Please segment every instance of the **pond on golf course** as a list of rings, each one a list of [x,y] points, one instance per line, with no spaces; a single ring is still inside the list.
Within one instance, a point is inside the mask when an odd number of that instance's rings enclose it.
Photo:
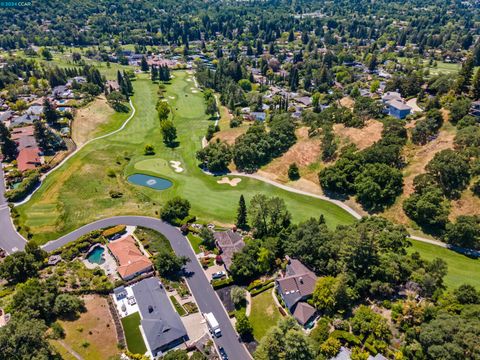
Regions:
[[[164,190],[172,186],[173,184],[172,182],[166,179],[154,176],[142,174],[137,173],[132,175],[128,176],[127,180],[133,184],[142,186],[157,190]]]

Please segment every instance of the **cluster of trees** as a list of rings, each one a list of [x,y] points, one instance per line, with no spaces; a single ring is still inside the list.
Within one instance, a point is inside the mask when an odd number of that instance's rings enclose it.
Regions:
[[[428,142],[433,139],[438,132],[443,123],[443,117],[441,113],[438,109],[430,109],[426,114],[424,119],[418,121],[415,126],[412,130],[411,137],[413,144],[424,145]]]
[[[289,115],[285,113],[273,115],[268,124],[268,131],[263,123],[258,122],[250,126],[246,133],[237,138],[234,145],[230,146],[226,143],[218,140],[209,144],[204,148],[197,152],[197,159],[210,171],[217,173],[226,172],[232,159],[239,170],[250,172],[257,170],[261,166],[267,163],[273,158],[280,156],[296,142],[295,125]]]
[[[263,165],[267,163],[273,158],[280,156],[296,142],[295,125],[289,115],[285,113],[272,116],[268,124],[268,132],[263,123],[256,123],[249,128],[246,133],[236,139],[233,148],[233,160],[238,169],[249,172],[253,172]]]
[[[57,355],[48,341],[45,332],[58,318],[75,318],[79,312],[84,311],[84,303],[81,299],[74,295],[60,291],[60,279],[54,276],[49,277],[45,280],[38,280],[39,270],[43,267],[46,253],[33,243],[28,242],[24,252],[17,252],[7,257],[0,265],[0,277],[16,287],[6,310],[12,314],[12,320],[6,325],[0,329],[0,347],[2,351],[1,357],[7,359],[24,358],[55,359]]]
[[[178,223],[182,220],[188,217],[191,206],[188,200],[178,197],[174,197],[166,202],[162,208],[160,212],[160,216],[162,220],[172,223]]]
[[[15,160],[18,153],[17,144],[11,138],[11,134],[9,130],[2,121],[0,124],[0,149],[5,161],[10,161]]]
[[[65,142],[60,135],[56,134],[41,121],[35,121],[34,126],[34,135],[39,146],[45,155],[51,155],[56,153],[58,151],[67,149]]]
[[[449,149],[441,151],[435,155],[426,167],[426,173],[417,175],[414,180],[414,193],[404,201],[403,208],[406,214],[426,230],[440,235],[444,232],[449,221],[450,205],[448,200],[458,198],[462,191],[469,185],[472,174],[472,167],[471,162],[476,158],[474,154],[478,152],[476,145],[480,132],[474,127],[467,127],[459,132],[459,136],[455,139],[457,151]],[[457,245],[476,244],[477,240],[470,236],[471,240],[467,241],[459,237],[457,243],[452,236],[445,235],[449,242]],[[449,229],[454,229],[455,225],[450,225]]]
[[[170,107],[166,101],[159,100],[157,103],[156,108],[160,122],[160,127],[163,139],[164,144],[169,147],[174,147],[178,145],[177,138],[177,131],[173,121],[168,118],[171,112]]]
[[[133,96],[133,87],[130,76],[125,70],[122,74],[119,69],[117,72],[117,80],[120,90],[124,97],[128,99],[132,94]]]
[[[167,82],[170,81],[170,71],[168,67],[169,66],[163,65],[165,66],[158,66],[152,65],[151,70],[151,81],[155,81],[159,80],[163,82]],[[147,70],[148,72],[148,67]]]
[[[320,185],[326,193],[343,196],[356,194],[359,202],[367,209],[371,211],[378,211],[393,203],[402,190],[403,182],[402,174],[398,168],[402,165],[401,152],[402,147],[406,142],[407,135],[403,125],[396,121],[387,118],[384,122],[384,128],[382,132],[382,139],[370,147],[361,151],[350,148],[345,149],[334,165],[324,168],[319,174]]]

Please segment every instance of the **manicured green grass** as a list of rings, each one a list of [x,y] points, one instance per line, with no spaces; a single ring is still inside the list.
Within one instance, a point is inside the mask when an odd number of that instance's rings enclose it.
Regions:
[[[147,350],[139,327],[141,318],[140,319],[140,314],[137,312],[121,319],[122,324],[124,331],[126,339],[128,350],[133,353],[140,354],[145,354]]]
[[[200,246],[202,243],[202,239],[199,237],[191,233],[190,232],[187,236],[188,239],[195,253],[196,254],[200,253],[202,250],[201,251]]]
[[[253,328],[253,335],[258,342],[267,332],[271,327],[275,326],[282,317],[272,296],[271,290],[268,290],[252,298],[252,306],[249,318],[251,324]]]
[[[446,261],[448,265],[448,273],[444,280],[446,286],[450,289],[456,288],[462,284],[470,284],[480,290],[480,259],[473,259],[447,249],[434,245],[418,241],[412,240],[412,247],[408,250],[411,252],[415,251],[419,252],[422,258],[430,261],[437,257]]]
[[[138,238],[145,248],[145,249],[154,254],[161,251],[167,249],[165,250],[173,251],[170,243],[166,237],[162,234],[158,232],[151,229],[145,228],[140,226],[135,229],[134,235]]]
[[[171,295],[170,298],[175,309],[180,316],[183,316],[187,314],[186,310],[185,310],[173,295]]]
[[[354,222],[354,218],[341,208],[329,202],[289,192],[257,180],[245,178],[235,187],[225,184],[217,184],[218,178],[204,174],[198,166],[195,154],[201,147],[201,140],[211,122],[204,113],[205,107],[202,93],[194,88],[193,76],[184,71],[174,71],[172,83],[167,86],[166,99],[171,107],[173,120],[177,128],[179,147],[172,149],[166,147],[163,143],[155,107],[158,97],[157,93],[158,85],[151,82],[146,75],[141,75],[134,83],[135,95],[132,99],[137,112],[124,130],[112,136],[90,143],[59,169],[49,176],[29,202],[19,207],[20,225],[29,227],[34,239],[42,243],[100,218],[118,215],[144,215],[157,217],[162,204],[176,195],[189,200],[192,206],[191,211],[201,221],[227,225],[234,223],[239,196],[243,194],[248,202],[257,193],[281,197],[292,214],[292,220],[296,222],[323,215],[330,227]],[[172,181],[174,186],[166,190],[158,191],[127,183],[127,176],[137,172],[163,177]],[[145,144],[153,144],[157,155],[147,156],[143,154]],[[184,171],[176,173],[170,165],[171,160],[180,161]],[[123,192],[123,197],[113,200],[108,193],[112,190]],[[115,171],[116,177],[107,176],[109,170]]]

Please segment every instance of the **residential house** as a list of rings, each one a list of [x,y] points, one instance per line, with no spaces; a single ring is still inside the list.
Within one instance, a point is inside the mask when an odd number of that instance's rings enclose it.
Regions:
[[[305,96],[300,96],[302,97],[298,97],[294,98],[294,102],[295,101],[301,105],[301,106],[308,107],[312,105],[312,101],[311,97]]]
[[[110,91],[119,91],[120,89],[120,87],[117,81],[115,80],[107,80],[106,85],[107,89],[110,89]]]
[[[276,279],[276,285],[277,291],[280,295],[289,311],[298,322],[303,326],[307,327],[316,314],[316,310],[305,301],[311,297],[314,291],[317,279],[316,275],[298,260],[287,257],[288,265],[287,263],[285,276]]]
[[[153,270],[153,265],[151,260],[144,256],[137,246],[134,238],[130,235],[129,235],[118,240],[113,241],[108,244],[108,248],[116,260],[119,266],[118,265],[117,271],[123,280],[129,280],[141,274]]]
[[[480,119],[480,100],[478,100],[473,102],[472,102],[470,110],[470,114],[478,119]]]
[[[387,110],[388,114],[399,119],[403,119],[411,113],[412,109],[410,106],[405,103],[401,101],[396,100],[392,100],[387,103],[386,102]]]
[[[26,114],[31,115],[41,116],[42,115],[44,111],[44,107],[41,105],[34,104],[36,105],[32,105],[26,110]]]
[[[40,120],[40,117],[36,115],[25,114],[20,116],[15,117],[10,120],[10,127],[14,127],[27,124],[32,124],[36,121]]]
[[[20,151],[26,148],[34,148],[38,147],[36,140],[34,136],[34,127],[30,125],[30,126],[21,127],[15,128],[11,131],[11,139],[16,142],[18,151]]]
[[[175,347],[180,345],[189,339],[185,328],[177,312],[175,311],[165,290],[158,278],[152,277],[143,280],[133,285],[132,289],[141,317],[140,326],[142,335],[148,348],[150,354],[154,358]]]
[[[227,271],[232,263],[233,254],[241,250],[245,245],[243,238],[237,231],[229,230],[228,231],[214,232],[214,236],[217,246],[221,252],[221,257],[225,267]]]
[[[401,95],[397,92],[386,92],[382,97],[382,101],[386,107],[386,112],[391,116],[393,116],[399,119],[403,119],[411,113],[412,109],[411,107],[407,105]]]
[[[340,349],[339,353],[334,357],[329,360],[351,360],[351,350],[342,346]],[[370,354],[367,360],[387,360],[387,358],[380,354],[375,355],[373,358]]]
[[[74,98],[74,94],[72,90],[70,89],[65,85],[61,85],[54,87],[52,91],[52,97],[56,98],[57,99],[72,99]]]
[[[19,171],[24,172],[22,171],[32,170],[41,165],[42,163],[41,159],[39,155],[40,151],[38,147],[29,147],[23,149],[19,151],[17,158],[17,167]]]
[[[13,111],[9,110],[2,112],[0,112],[0,122],[4,123],[7,127],[8,125],[9,127],[10,121],[13,117]]]
[[[70,88],[75,84],[73,83],[79,84],[83,84],[87,82],[87,79],[83,76],[77,76],[67,80],[66,86]]]

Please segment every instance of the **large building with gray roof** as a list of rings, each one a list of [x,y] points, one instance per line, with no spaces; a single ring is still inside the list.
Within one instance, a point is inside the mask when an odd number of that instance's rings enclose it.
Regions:
[[[132,286],[133,294],[138,305],[141,318],[141,330],[147,346],[153,357],[156,357],[188,340],[188,336],[185,328],[179,316],[172,306],[165,289],[158,278],[152,277],[143,280]]]

